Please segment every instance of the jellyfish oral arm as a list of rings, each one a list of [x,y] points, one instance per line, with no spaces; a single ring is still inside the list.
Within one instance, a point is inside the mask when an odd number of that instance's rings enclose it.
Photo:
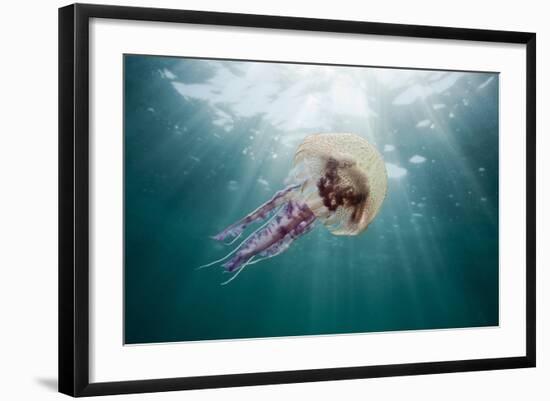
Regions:
[[[222,241],[228,238],[238,238],[246,228],[252,223],[266,219],[272,211],[287,201],[290,197],[291,193],[300,187],[300,184],[293,184],[279,191],[269,200],[260,206],[252,212],[240,220],[234,223],[219,233],[213,236],[212,238],[219,241]]]
[[[285,251],[296,238],[305,234],[310,231],[316,218],[307,205],[290,199],[277,213],[269,222],[266,226],[261,228],[256,231],[246,240],[241,243],[232,258],[222,265],[227,271],[231,272],[242,269],[255,255],[263,258],[267,258],[275,256]]]

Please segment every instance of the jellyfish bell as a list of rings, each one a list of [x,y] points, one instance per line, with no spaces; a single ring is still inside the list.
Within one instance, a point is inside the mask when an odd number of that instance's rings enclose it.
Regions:
[[[365,139],[355,134],[345,133],[310,134],[299,146],[294,157],[293,167],[286,181],[289,185],[275,194],[271,199],[237,222],[231,225],[211,238],[220,241],[231,239],[230,244],[238,240],[248,226],[255,222],[266,220],[264,224],[245,239],[231,252],[223,258],[200,267],[211,266],[221,262],[226,271],[234,273],[232,277],[223,284],[230,282],[247,266],[277,255],[285,251],[295,239],[312,230],[318,220],[334,235],[356,235],[366,230],[380,209],[386,194],[387,186],[387,176],[383,159],[377,149]]]
[[[385,197],[387,188],[387,176],[383,159],[378,150],[365,139],[355,134],[343,133],[317,134],[308,136],[297,149],[294,161],[294,165],[298,172],[298,180],[303,179],[303,192],[310,194],[305,200],[320,221],[335,235],[356,235],[364,231],[377,214]]]

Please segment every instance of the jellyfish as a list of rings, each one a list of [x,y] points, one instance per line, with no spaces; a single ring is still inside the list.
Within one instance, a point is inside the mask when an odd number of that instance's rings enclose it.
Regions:
[[[307,136],[297,149],[293,163],[293,167],[285,182],[287,186],[274,194],[272,198],[241,219],[212,237],[213,239],[230,245],[237,241],[252,223],[265,222],[224,257],[199,268],[222,264],[225,271],[233,275],[221,285],[231,282],[247,266],[281,254],[298,238],[305,235],[313,229],[318,221],[334,235],[349,236],[357,235],[365,231],[380,209],[387,191],[387,176],[384,162],[378,150],[364,138],[352,133],[323,133]]]

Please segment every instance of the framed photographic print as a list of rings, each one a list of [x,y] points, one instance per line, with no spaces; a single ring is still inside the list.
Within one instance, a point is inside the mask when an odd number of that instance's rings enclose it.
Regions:
[[[526,33],[272,16],[77,4],[59,9],[59,235],[59,391],[74,396],[84,396],[529,367],[535,366],[535,33]]]

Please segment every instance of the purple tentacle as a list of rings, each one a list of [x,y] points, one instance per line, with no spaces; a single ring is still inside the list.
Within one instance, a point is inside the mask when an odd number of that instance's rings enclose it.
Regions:
[[[295,238],[305,234],[312,228],[315,216],[306,204],[301,204],[295,201],[290,200],[282,207],[268,224],[254,233],[245,241],[240,245],[236,253],[231,259],[222,265],[227,271],[232,272],[249,262],[256,254],[263,257],[272,257],[286,250]]]
[[[257,255],[262,259],[257,259],[249,264],[254,264],[266,259],[276,256],[282,253],[287,250],[297,237],[301,236],[306,234],[313,229],[315,219],[313,218],[307,221],[303,221],[296,229],[292,231],[287,235],[279,242],[272,245],[272,246],[261,252]]]
[[[294,184],[283,189],[277,192],[271,199],[243,218],[212,237],[214,240],[222,241],[228,238],[234,238],[239,237],[246,228],[248,226],[254,222],[265,219],[269,216],[271,212],[288,200],[290,193],[301,186],[301,184]]]

